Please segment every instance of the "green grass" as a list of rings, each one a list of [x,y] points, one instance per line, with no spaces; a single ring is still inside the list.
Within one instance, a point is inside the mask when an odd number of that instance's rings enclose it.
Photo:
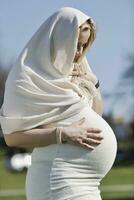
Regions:
[[[101,182],[102,185],[115,185],[130,184],[134,184],[134,165],[128,165],[130,166],[125,166],[113,167],[111,171],[107,174]]]
[[[13,173],[6,171],[4,167],[4,164],[3,160],[0,159],[0,190],[9,189],[19,189],[24,188],[25,180],[26,172],[17,173]]]
[[[115,185],[134,184],[134,165],[128,165],[130,166],[125,166],[113,167],[112,169],[105,177],[102,181],[101,184],[101,186]],[[0,190],[13,189],[24,189],[25,179],[26,175],[26,171],[24,171],[20,173],[15,173],[9,172],[5,170],[4,165],[3,155],[4,154],[0,153]],[[130,192],[124,191],[122,192],[102,192],[102,196],[103,200],[133,200],[134,198],[134,191],[128,191]],[[20,195],[22,196],[10,197],[1,197],[0,195],[0,200],[26,200],[24,196]]]
[[[103,200],[134,200],[134,192],[113,192],[111,193],[102,193],[102,195],[101,195]]]
[[[113,167],[111,171],[107,174],[101,182],[101,186],[116,185],[134,184],[134,165],[128,165],[130,166],[125,166]],[[133,200],[134,198],[134,191],[122,191],[120,192],[102,192],[102,198],[105,200]]]
[[[16,197],[1,197],[0,200],[26,200],[25,197],[21,196],[23,197],[19,196],[21,197],[18,196]]]

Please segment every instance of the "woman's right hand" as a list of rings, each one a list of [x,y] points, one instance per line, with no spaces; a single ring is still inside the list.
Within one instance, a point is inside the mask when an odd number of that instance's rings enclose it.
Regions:
[[[95,146],[100,144],[102,139],[103,139],[102,134],[101,136],[100,132],[103,131],[98,128],[85,127],[81,125],[84,123],[85,119],[85,117],[84,117],[76,122],[74,122],[70,125],[66,127],[63,127],[63,136],[62,134],[63,141],[67,141],[69,143],[77,144],[87,148],[91,150],[92,150],[96,147]]]

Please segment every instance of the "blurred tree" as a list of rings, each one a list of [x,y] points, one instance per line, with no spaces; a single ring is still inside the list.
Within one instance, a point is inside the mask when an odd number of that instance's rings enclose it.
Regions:
[[[115,89],[114,98],[113,102],[117,105],[117,104],[122,106],[122,110],[125,110],[125,116],[126,114],[128,118],[129,116],[129,119],[126,125],[126,134],[128,134],[128,139],[124,141],[123,148],[127,147],[130,151],[131,156],[129,157],[132,157],[132,152],[134,152],[134,57],[133,55],[129,55],[131,56],[128,56],[128,59],[130,62],[129,68],[128,66],[121,75],[121,76],[116,88]]]
[[[4,93],[5,83],[9,70],[10,66],[4,66],[4,65],[0,60],[0,107],[1,107],[3,100]]]
[[[131,121],[134,121],[134,55],[133,57],[132,55],[128,57],[130,61],[130,66],[123,72],[121,76],[118,84],[116,88],[116,90],[118,90],[115,94],[117,97],[117,104],[119,100],[123,101],[124,105],[127,106],[129,115],[131,115]],[[122,96],[123,98],[123,99],[121,98]]]
[[[125,69],[121,75],[119,80],[116,86],[112,92],[110,93],[105,93],[103,98],[111,100],[109,115],[113,116],[113,112],[116,107],[117,106],[119,105],[123,111],[127,110],[127,113],[129,113],[130,119],[130,121],[134,121],[134,86],[134,56],[129,56],[128,59],[130,62],[130,66]]]

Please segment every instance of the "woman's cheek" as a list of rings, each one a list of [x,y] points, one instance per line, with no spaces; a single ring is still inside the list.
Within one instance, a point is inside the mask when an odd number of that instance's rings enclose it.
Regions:
[[[83,32],[82,31],[80,35],[80,39],[81,43],[85,44],[83,43],[87,43],[88,40],[90,35],[90,29],[89,31]]]

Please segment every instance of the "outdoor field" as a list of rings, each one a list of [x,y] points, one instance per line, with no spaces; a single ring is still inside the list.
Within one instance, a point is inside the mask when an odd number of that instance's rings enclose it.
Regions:
[[[101,184],[102,198],[105,200],[134,200],[134,165],[131,165],[127,166],[114,167],[113,168],[103,180]],[[15,173],[17,172],[9,172],[5,170],[4,165],[4,159],[2,151],[0,154],[0,200],[26,200],[24,193],[24,185],[25,181],[26,171]]]

